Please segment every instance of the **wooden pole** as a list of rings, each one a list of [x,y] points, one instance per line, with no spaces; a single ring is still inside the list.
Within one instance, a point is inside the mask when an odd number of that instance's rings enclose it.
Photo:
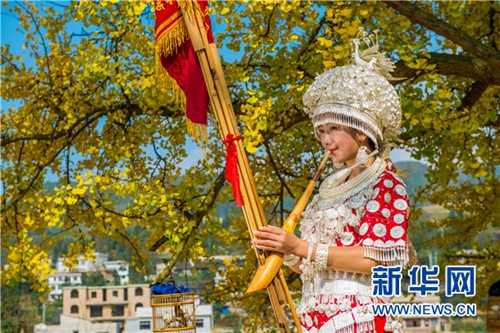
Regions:
[[[190,37],[200,62],[208,92],[212,109],[216,118],[219,130],[224,140],[228,134],[239,135],[236,119],[223,73],[222,68],[215,44],[208,43],[206,32],[199,13],[195,6],[189,6],[182,2],[178,2]],[[253,231],[267,224],[262,206],[259,199],[255,183],[252,176],[247,156],[240,139],[236,143],[238,158],[238,167],[241,183],[241,190],[244,203],[242,207],[250,237],[254,238]],[[284,305],[288,305],[292,313],[297,331],[301,333],[301,326],[287,285],[281,269],[278,274],[267,288],[271,305],[279,327],[282,332],[291,332],[285,311]],[[266,256],[255,249],[260,266],[265,262]]]

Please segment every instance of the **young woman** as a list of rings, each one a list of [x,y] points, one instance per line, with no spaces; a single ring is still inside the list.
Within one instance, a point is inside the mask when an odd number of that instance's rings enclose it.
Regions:
[[[312,120],[316,135],[325,149],[331,152],[333,162],[340,169],[325,179],[320,187],[319,194],[315,196],[304,212],[300,227],[301,237],[272,226],[264,227],[256,233],[255,245],[258,249],[285,253],[285,263],[300,274],[303,282],[302,299],[298,309],[303,332],[346,333],[401,331],[402,324],[384,316],[375,316],[370,305],[386,303],[385,299],[372,295],[371,276],[372,268],[378,265],[406,265],[408,260],[407,227],[409,212],[408,196],[403,182],[393,171],[392,164],[384,159],[389,150],[389,141],[397,135],[401,120],[401,109],[399,97],[393,87],[381,73],[387,73],[388,69],[375,66],[380,59],[366,58],[356,50],[354,56],[355,64],[331,69],[317,77],[303,97],[305,109]]]

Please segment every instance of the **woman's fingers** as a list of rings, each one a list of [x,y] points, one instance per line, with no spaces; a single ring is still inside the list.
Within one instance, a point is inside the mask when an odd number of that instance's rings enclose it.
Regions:
[[[297,237],[291,233],[284,230],[280,228],[272,226],[265,226],[254,231],[254,235],[256,236],[253,241],[257,248],[261,250],[275,251],[283,253],[289,253],[293,249],[295,242],[294,242]]]
[[[258,246],[278,247],[279,245],[279,243],[273,240],[267,239],[254,239],[254,244],[256,244]]]
[[[266,238],[270,239],[279,240],[283,239],[286,233],[287,232],[282,229],[274,226],[264,226],[259,228],[259,230],[255,230],[253,231],[255,235],[261,238]]]
[[[279,240],[280,238],[280,234],[274,233],[264,230],[257,230],[253,232],[256,236],[262,239],[266,239]]]
[[[267,226],[263,226],[259,228],[259,231],[267,232],[279,235],[284,233],[285,231],[281,228],[274,226],[269,225]]]
[[[261,250],[265,250],[282,252],[282,244],[273,240],[267,239],[254,239],[253,242],[256,247],[257,248]]]
[[[271,247],[263,246],[259,246],[261,247],[257,247],[257,249],[265,251],[274,252],[278,252],[283,253]]]

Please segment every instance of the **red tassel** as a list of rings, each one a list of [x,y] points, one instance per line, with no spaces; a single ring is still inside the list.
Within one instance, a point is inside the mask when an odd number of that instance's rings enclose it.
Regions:
[[[226,146],[226,180],[232,185],[234,198],[235,198],[235,206],[243,206],[243,201],[240,188],[239,176],[238,172],[237,163],[237,151],[236,146],[234,142],[241,139],[241,135],[236,136],[236,137],[232,134],[228,134],[223,142]]]

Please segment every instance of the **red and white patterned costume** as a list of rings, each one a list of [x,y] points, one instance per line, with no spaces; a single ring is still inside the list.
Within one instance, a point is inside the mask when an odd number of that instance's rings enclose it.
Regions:
[[[389,74],[395,67],[394,63],[379,51],[378,36],[360,29],[357,36],[352,40],[353,50],[351,65],[332,67],[316,77],[303,96],[304,111],[311,119],[315,132],[325,149],[335,150],[342,141],[335,142],[329,133],[324,134],[328,140],[322,139],[319,129],[322,125],[333,124],[351,129],[366,136],[367,140],[360,142],[354,163],[328,177],[320,187],[320,191],[306,209],[301,225],[302,238],[310,243],[327,244],[320,247],[321,264],[302,260],[301,266],[303,285],[302,300],[296,312],[302,315],[303,332],[348,333],[399,331],[402,325],[382,317],[374,317],[371,305],[387,301],[371,295],[371,274],[358,274],[341,272],[326,268],[324,249],[329,246],[363,246],[364,256],[382,265],[405,265],[408,260],[407,240],[408,198],[404,184],[395,174],[389,171],[383,158],[389,156],[391,143],[398,135],[402,118],[401,102],[397,92],[389,81],[395,79]],[[360,174],[345,182],[350,172],[359,165],[367,162],[370,156],[377,156],[374,162]],[[349,161],[340,154],[334,162],[343,163]],[[353,134],[355,141],[362,140]]]
[[[327,244],[331,246],[363,246],[365,258],[370,258],[382,265],[406,265],[408,260],[407,233],[407,224],[409,212],[408,198],[405,186],[399,177],[389,170],[385,162],[378,159],[371,167],[374,171],[367,181],[338,195],[331,197],[319,194],[314,198],[305,211],[301,223],[301,238],[310,242]],[[302,299],[297,311],[301,317],[303,332],[328,333],[348,333],[398,331],[401,325],[399,322],[387,320],[383,317],[375,318],[370,305],[384,303],[388,301],[372,295],[371,274],[359,274],[336,271],[332,269],[318,270],[314,263],[303,259],[301,265],[303,286]],[[327,178],[322,186],[328,186]]]

